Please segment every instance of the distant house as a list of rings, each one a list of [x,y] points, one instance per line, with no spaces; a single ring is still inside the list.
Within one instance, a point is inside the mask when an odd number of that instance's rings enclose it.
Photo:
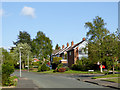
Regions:
[[[67,50],[68,59],[67,57],[68,62],[68,66],[71,67],[71,65],[76,63],[76,61],[81,59],[83,57],[88,57],[88,49],[85,54],[84,48],[86,47],[87,43],[87,42],[84,37],[83,40],[80,42],[74,45],[74,44],[73,40],[71,43],[71,47]]]
[[[33,62],[36,62],[41,61],[39,60],[36,58],[35,59],[34,57]]]
[[[84,37],[83,40],[80,42],[74,45],[74,43],[72,40],[71,45],[70,47],[68,42],[66,48],[63,44],[62,47],[62,49],[57,50],[53,50],[51,61],[52,61],[52,58],[55,57],[62,57],[61,63],[64,63],[62,64],[69,66],[70,68],[72,64],[75,64],[76,60],[79,60],[83,57],[88,57],[88,54],[84,52],[83,48],[85,48],[87,43],[87,41],[85,39]]]
[[[67,54],[66,49],[68,48],[63,46],[65,45],[62,45],[62,49],[54,50],[53,51],[51,60],[52,62],[53,57],[62,57],[62,60],[59,61],[65,65],[67,65]]]

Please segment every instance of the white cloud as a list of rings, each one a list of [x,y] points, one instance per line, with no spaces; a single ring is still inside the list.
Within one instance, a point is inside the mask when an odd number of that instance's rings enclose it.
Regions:
[[[21,15],[30,16],[33,18],[35,18],[35,9],[31,7],[27,7],[25,6],[22,10],[21,12],[23,14]]]
[[[2,9],[0,9],[0,16],[3,16],[4,12],[4,10]]]

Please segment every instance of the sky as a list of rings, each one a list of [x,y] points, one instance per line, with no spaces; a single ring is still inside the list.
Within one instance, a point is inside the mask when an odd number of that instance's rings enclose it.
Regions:
[[[41,31],[45,33],[47,37],[49,37],[52,41],[53,49],[58,43],[60,46],[65,45],[66,47],[67,41],[71,46],[71,41],[74,41],[74,45],[75,44],[81,41],[83,37],[86,37],[86,34],[89,30],[84,27],[85,23],[88,22],[92,22],[95,17],[98,16],[102,17],[103,20],[104,18],[104,22],[107,23],[106,27],[111,33],[116,31],[116,30],[118,27],[118,3],[116,2],[3,2],[2,5],[2,9],[0,9],[0,16],[2,16],[2,45],[4,48],[8,48],[14,46],[12,41],[16,41],[18,37],[19,31],[26,31],[30,34],[32,39],[36,36],[38,31]]]

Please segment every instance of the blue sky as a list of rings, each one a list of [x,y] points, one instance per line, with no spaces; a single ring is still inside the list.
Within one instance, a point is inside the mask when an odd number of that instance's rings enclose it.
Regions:
[[[72,40],[73,42],[74,40],[74,44],[77,43],[82,40],[82,38],[86,36],[86,32],[89,30],[84,27],[85,22],[89,22],[88,21],[92,22],[93,18],[95,18],[95,16],[98,16],[102,17],[107,25],[106,24],[107,29],[111,32],[115,32],[118,26],[118,3],[116,2],[93,2],[68,2],[64,3],[60,2],[44,2],[20,2],[22,3],[14,2],[6,2],[2,3],[2,19],[2,46],[6,47],[7,48],[11,46],[13,46],[13,41],[16,41],[19,31],[26,31],[30,34],[32,39],[35,38],[36,35],[38,31],[42,31],[52,40],[53,48],[54,48],[57,43],[58,43],[61,47],[64,43],[65,47],[68,41],[70,46]]]

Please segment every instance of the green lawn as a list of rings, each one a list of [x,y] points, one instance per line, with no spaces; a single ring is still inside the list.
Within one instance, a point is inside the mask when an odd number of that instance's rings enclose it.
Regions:
[[[100,76],[96,77],[92,77],[92,79],[103,78],[105,78],[116,77],[120,76],[120,74],[112,74],[108,75]]]
[[[55,70],[51,70],[49,71],[40,72],[38,73],[42,73],[55,74],[62,74],[60,73],[67,74],[98,74],[100,72],[93,72],[83,71],[79,71],[71,70],[63,72],[52,72]],[[34,71],[30,71],[33,72],[38,72],[36,70],[32,70]]]
[[[108,81],[118,83],[120,83],[120,78],[114,78],[112,79],[105,79],[102,81]]]

